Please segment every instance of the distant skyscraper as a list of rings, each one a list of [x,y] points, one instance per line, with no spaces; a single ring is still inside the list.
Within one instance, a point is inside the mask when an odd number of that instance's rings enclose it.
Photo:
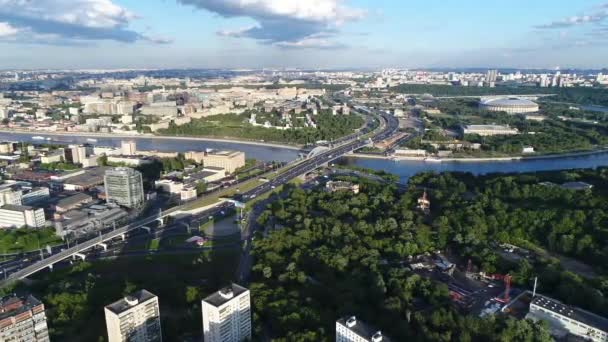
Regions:
[[[497,81],[498,71],[494,69],[490,70],[488,70],[486,76],[486,82],[489,84],[494,83]]]
[[[391,341],[387,336],[383,336],[381,332],[358,320],[355,316],[343,318],[336,321],[336,342],[389,342]]]
[[[121,143],[122,155],[131,156],[136,154],[137,152],[136,143],[133,139],[129,141],[122,141]]]
[[[249,290],[233,283],[232,285],[222,289],[202,300],[202,310],[204,338],[205,342],[238,342],[247,340],[251,340],[251,323],[250,294]]]
[[[111,170],[106,171],[104,179],[105,188],[107,201],[113,203],[129,208],[137,207],[143,204],[144,200],[143,180],[140,172],[130,168],[116,168]]]
[[[162,342],[162,336],[159,307],[158,297],[151,293],[145,290],[141,290],[105,307],[105,315],[108,337],[108,342]]]
[[[12,295],[0,299],[0,341],[21,342],[48,342],[49,338],[44,305],[37,299],[32,296],[22,297]]]

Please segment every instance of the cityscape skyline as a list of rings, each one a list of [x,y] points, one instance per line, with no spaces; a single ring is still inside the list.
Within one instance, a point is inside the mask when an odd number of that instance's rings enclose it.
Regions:
[[[404,3],[391,0],[376,1],[356,0],[308,0],[291,3],[269,0],[239,2],[234,0],[188,0],[140,2],[129,0],[41,0],[34,4],[13,0],[2,0],[0,12],[0,69],[163,68],[367,68],[376,67],[419,68],[511,67],[516,68],[602,68],[606,51],[608,3],[588,0],[571,3],[556,3],[543,0],[530,4],[520,0],[488,7],[478,0],[472,0],[455,4],[415,1]]]

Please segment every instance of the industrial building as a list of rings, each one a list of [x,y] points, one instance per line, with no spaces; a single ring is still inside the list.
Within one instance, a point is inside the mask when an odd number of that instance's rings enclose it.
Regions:
[[[541,295],[535,295],[530,305],[530,309],[526,318],[545,321],[549,324],[552,335],[559,337],[564,337],[569,334],[581,337],[596,342],[604,342],[608,341],[608,319],[594,314],[576,307],[566,305],[557,300]]]
[[[162,336],[159,305],[158,297],[146,290],[141,290],[117,301],[105,307],[105,315],[108,338],[108,342],[121,342],[125,341],[134,342],[162,342]]]
[[[21,297],[13,294],[0,299],[0,341],[21,342],[50,342],[49,337],[45,309],[44,305],[37,299],[31,295]]]
[[[238,285],[233,284],[214,293],[202,300],[202,310],[204,338],[205,342],[238,342],[247,340],[251,340],[251,315],[250,294],[249,290]]]

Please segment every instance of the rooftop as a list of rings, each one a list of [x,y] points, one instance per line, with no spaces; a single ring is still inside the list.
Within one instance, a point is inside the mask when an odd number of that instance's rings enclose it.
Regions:
[[[42,304],[39,300],[34,297],[30,295],[26,297],[17,296],[16,294],[11,294],[0,299],[0,320],[13,316],[17,315],[30,310],[35,307]]]
[[[19,205],[15,205],[7,204],[1,207],[0,208],[0,209],[12,211],[16,211],[23,212],[35,209],[32,207]]]
[[[115,314],[119,314],[141,303],[143,303],[151,299],[155,298],[157,296],[144,289],[142,289],[115,302],[106,306],[107,309],[115,313]]]
[[[379,330],[374,328],[352,316],[353,317],[346,317],[338,319],[337,323],[347,328],[359,336],[369,341],[377,342],[375,341],[390,342],[391,339],[381,334]]]
[[[564,316],[576,321],[606,332],[608,332],[608,319],[594,314],[576,307],[566,305],[557,300],[547,297],[538,294],[532,301],[532,304],[536,305],[545,309]]]
[[[202,300],[207,303],[216,307],[219,307],[228,302],[233,298],[247,291],[247,289],[236,284],[232,284],[215,292]]]
[[[487,106],[512,107],[522,107],[526,106],[533,107],[538,107],[538,104],[530,100],[514,97],[509,98],[497,98],[485,100],[481,102],[482,105]]]
[[[66,207],[78,204],[82,202],[89,201],[93,200],[91,196],[83,193],[79,193],[62,199],[57,202],[56,206],[61,207]]]

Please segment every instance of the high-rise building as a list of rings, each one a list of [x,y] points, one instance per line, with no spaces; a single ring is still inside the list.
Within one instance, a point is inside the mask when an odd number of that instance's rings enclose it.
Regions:
[[[134,342],[162,342],[162,336],[159,305],[158,297],[146,290],[141,290],[104,307],[108,338],[108,342],[121,342],[125,341]]]
[[[129,208],[137,207],[143,204],[144,200],[144,196],[143,181],[141,173],[131,168],[116,168],[106,171],[104,178],[105,189],[107,201],[113,203]]]
[[[86,157],[87,155],[87,147],[83,146],[73,145],[71,145],[64,149],[65,157],[66,161],[71,163],[78,164],[82,162]]]
[[[498,71],[494,69],[492,70],[488,70],[486,76],[486,82],[489,84],[494,83],[497,81]]]
[[[250,291],[238,285],[233,284],[214,293],[202,300],[202,310],[204,338],[205,342],[238,342],[247,340],[251,340],[251,324]]]
[[[137,152],[136,143],[133,139],[128,141],[122,141],[121,144],[122,155],[129,156],[136,155]]]
[[[31,295],[23,297],[15,295],[11,295],[0,299],[0,341],[21,342],[49,342],[48,330],[44,305],[37,299]]]
[[[391,342],[390,338],[385,336],[379,331],[360,321],[354,316],[350,317],[342,318],[336,321],[336,342]]]

